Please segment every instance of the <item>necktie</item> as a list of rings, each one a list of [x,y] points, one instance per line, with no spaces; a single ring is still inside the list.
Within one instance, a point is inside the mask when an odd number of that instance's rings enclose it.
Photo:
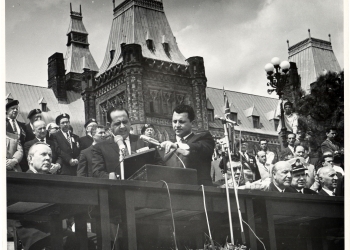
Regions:
[[[123,142],[125,146],[125,156],[131,155],[129,153],[129,152],[126,141],[124,139]]]
[[[15,133],[19,132],[17,130],[16,124],[13,118],[12,121],[13,129],[14,133]]]
[[[72,144],[70,135],[69,134],[68,132],[67,135],[67,139],[69,143],[71,148],[72,148]]]

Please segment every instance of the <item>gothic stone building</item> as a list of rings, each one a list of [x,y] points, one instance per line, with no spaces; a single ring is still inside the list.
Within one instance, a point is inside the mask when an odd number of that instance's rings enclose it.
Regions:
[[[88,33],[83,23],[82,13],[71,11],[69,27],[67,33],[67,50],[65,56],[61,53],[54,53],[48,60],[48,88],[39,87],[15,83],[6,83],[7,100],[16,99],[20,101],[21,114],[19,120],[26,122],[26,116],[31,109],[40,108],[44,111],[43,116],[46,122],[53,122],[56,116],[64,112],[71,115],[71,122],[75,133],[82,136],[84,132],[83,125],[87,119],[94,117],[102,124],[106,124],[106,110],[112,106],[120,106],[129,110],[132,126],[138,134],[145,123],[155,124],[159,140],[174,139],[171,123],[172,109],[180,103],[188,104],[194,107],[196,114],[195,130],[209,130],[215,137],[223,137],[222,123],[213,119],[215,115],[223,116],[223,90],[208,87],[203,57],[196,56],[185,58],[179,48],[166,17],[161,0],[126,0],[113,8],[113,21],[102,66],[98,68],[89,48]],[[276,148],[278,144],[276,128],[278,121],[276,114],[277,99],[226,90],[231,110],[231,118],[237,122],[239,126],[235,126],[236,137],[240,136],[255,146],[261,137],[268,139],[272,148]],[[295,63],[291,63],[290,80],[285,92],[288,99],[294,100],[293,89],[300,86],[300,77]],[[290,59],[303,57],[303,43],[290,47]]]

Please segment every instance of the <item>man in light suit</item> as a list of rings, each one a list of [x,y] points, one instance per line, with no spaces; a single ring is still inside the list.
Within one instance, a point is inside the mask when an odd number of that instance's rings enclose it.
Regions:
[[[126,155],[130,155],[135,153],[139,150],[144,148],[148,145],[138,137],[140,136],[136,135],[130,134],[130,126],[131,126],[127,110],[116,107],[111,107],[107,112],[107,120],[110,124],[110,132],[114,135],[105,141],[104,141],[93,146],[91,150],[92,154],[92,173],[93,177],[100,178],[109,178],[109,173],[114,172],[120,176],[119,153],[119,148],[116,142],[119,134],[122,138],[125,146]],[[161,165],[162,162],[158,152],[155,150],[154,160],[153,162],[149,162],[149,164],[156,164]]]
[[[46,125],[44,121],[42,120],[38,120],[33,123],[33,126],[35,138],[34,140],[28,141],[24,144],[24,151],[26,159],[28,157],[28,153],[31,147],[38,142],[42,142],[48,144],[50,147],[52,151],[52,156],[51,154],[52,160],[52,165],[50,169],[50,173],[53,174],[60,170],[61,168],[62,161],[61,156],[61,151],[57,143],[51,140],[47,139],[47,134]]]
[[[198,184],[208,185],[212,185],[212,182],[210,174],[211,166],[211,161],[215,146],[214,140],[211,134],[207,131],[196,134],[192,132],[192,128],[195,117],[194,111],[192,107],[187,105],[181,104],[174,109],[172,119],[172,124],[176,137],[176,142],[167,141],[161,142],[161,147],[165,149],[164,160],[167,166],[192,168],[197,170],[197,174]]]
[[[92,151],[92,146],[96,144],[106,140],[106,134],[105,127],[101,125],[96,125],[98,126],[93,126],[89,132],[90,132],[93,140],[93,142],[91,146],[81,151],[79,158],[79,161],[77,171],[77,176],[84,177],[92,177],[92,156],[91,149]]]
[[[267,191],[278,192],[282,193],[287,192],[296,193],[295,189],[294,189],[289,185],[291,185],[292,177],[292,167],[290,163],[285,161],[280,161],[273,165],[272,172],[272,181],[269,186]]]
[[[61,167],[61,175],[67,175],[76,176],[76,172],[78,163],[78,159],[80,152],[80,144],[79,137],[73,133],[69,132],[70,120],[70,116],[65,113],[60,115],[56,119],[56,124],[60,126],[60,130],[56,133],[51,135],[52,140],[57,143],[61,151],[62,162]]]

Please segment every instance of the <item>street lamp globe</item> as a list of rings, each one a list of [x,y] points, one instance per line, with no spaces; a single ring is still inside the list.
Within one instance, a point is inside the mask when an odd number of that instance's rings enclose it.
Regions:
[[[275,71],[274,70],[274,65],[270,63],[267,63],[265,66],[265,70],[267,73]]]
[[[287,61],[283,61],[282,63],[281,61],[280,68],[281,68],[283,72],[288,71],[290,67],[290,63]]]
[[[280,59],[277,57],[273,57],[275,58],[272,58],[271,62],[274,66],[278,66],[280,63]]]

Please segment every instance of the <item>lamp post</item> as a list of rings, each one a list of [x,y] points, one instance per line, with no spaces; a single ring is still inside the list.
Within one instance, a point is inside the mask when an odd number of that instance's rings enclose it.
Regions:
[[[288,72],[290,67],[290,63],[287,61],[280,62],[280,60],[278,57],[274,57],[273,59],[272,57],[271,63],[266,64],[265,66],[265,70],[267,74],[267,78],[269,81],[266,86],[269,86],[273,89],[268,89],[267,91],[270,95],[274,91],[276,91],[276,93],[281,101],[280,104],[281,116],[280,114],[281,126],[281,131],[280,136],[281,134],[282,142],[283,146],[285,146],[287,141],[287,130],[285,126],[284,112],[283,105],[283,90],[285,86],[288,82],[288,76],[289,78]]]

